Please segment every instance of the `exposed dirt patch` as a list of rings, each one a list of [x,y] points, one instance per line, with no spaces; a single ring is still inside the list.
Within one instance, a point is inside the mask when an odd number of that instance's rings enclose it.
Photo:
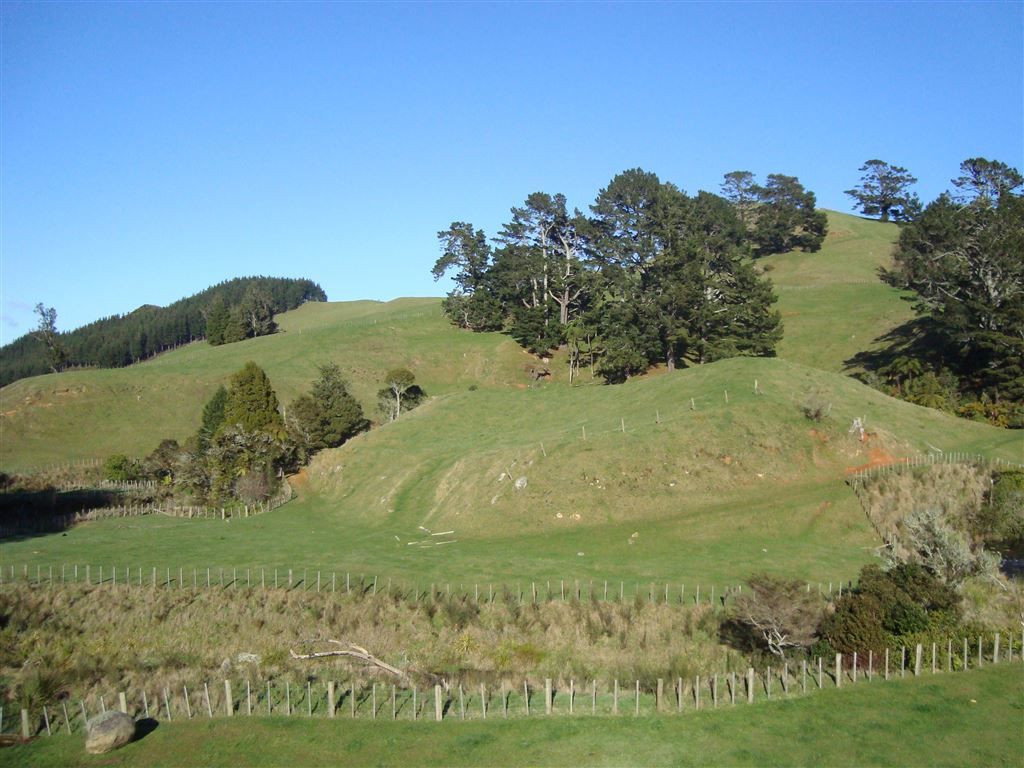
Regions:
[[[884,446],[879,443],[872,445],[873,435],[865,435],[865,442],[867,449],[868,462],[855,467],[847,468],[846,473],[851,474],[883,466],[894,464],[901,464],[909,462],[906,457],[898,457],[889,452]]]

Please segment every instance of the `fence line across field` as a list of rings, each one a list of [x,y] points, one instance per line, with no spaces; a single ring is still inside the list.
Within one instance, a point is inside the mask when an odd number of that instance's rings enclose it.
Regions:
[[[938,453],[932,452],[909,457],[899,458],[888,463],[851,472],[847,477],[848,482],[855,485],[880,476],[900,474],[919,468],[941,465],[962,464],[984,465],[991,469],[1022,469],[1024,465],[999,458],[994,458],[963,452],[954,452]]]
[[[103,564],[9,564],[0,564],[0,588],[17,583],[26,583],[42,588],[58,588],[71,583],[99,588],[142,589],[221,589],[278,590],[355,595],[375,595],[379,593],[414,602],[424,602],[455,598],[481,604],[512,600],[522,604],[530,603],[595,601],[620,603],[640,601],[650,604],[705,605],[723,609],[743,593],[743,585],[711,584],[639,580],[566,579],[507,582],[454,583],[450,582],[413,583],[359,573],[307,568],[231,567],[108,566]],[[853,582],[840,580],[833,582],[805,582],[808,594],[814,591],[823,596],[840,596],[851,588]]]
[[[521,686],[504,681],[465,687],[459,683],[405,687],[390,683],[306,679],[301,683],[279,679],[223,678],[219,685],[208,680],[179,688],[153,686],[134,691],[92,692],[78,698],[69,695],[6,715],[0,706],[0,731],[31,736],[81,733],[89,717],[114,708],[135,717],[169,721],[244,716],[294,716],[380,720],[454,720],[548,716],[611,716],[671,714],[727,708],[810,694],[817,690],[943,673],[952,673],[1023,660],[1024,632],[1019,640],[996,633],[972,641],[920,644],[878,657],[872,652],[781,663],[764,669],[728,670],[685,678],[659,678],[655,681],[525,678]]]

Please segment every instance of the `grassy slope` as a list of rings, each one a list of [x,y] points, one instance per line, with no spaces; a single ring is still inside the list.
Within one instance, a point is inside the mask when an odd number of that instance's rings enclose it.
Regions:
[[[463,392],[439,398],[405,418],[319,456],[298,483],[303,498],[267,515],[228,523],[154,518],[104,522],[76,527],[65,536],[38,537],[3,544],[2,562],[95,563],[152,567],[267,566],[363,572],[406,579],[476,582],[552,578],[664,579],[724,584],[764,568],[824,582],[852,576],[878,543],[844,478],[847,469],[865,464],[878,455],[901,456],[925,450],[928,444],[1016,459],[1019,436],[890,399],[849,379],[779,360],[736,359],[637,381],[622,386]],[[810,390],[833,402],[832,417],[817,426],[804,418],[799,407]],[[425,538],[417,526],[455,532],[456,544],[423,548],[407,544]],[[852,415],[864,415],[875,434],[866,446],[846,434]],[[507,474],[528,480],[518,492]]]
[[[120,369],[73,371],[23,380],[0,390],[0,467],[9,471],[77,459],[100,458],[119,452],[140,456],[152,450],[164,436],[182,440],[198,428],[202,407],[216,388],[252,358],[268,372],[283,406],[310,385],[318,365],[329,361],[338,363],[352,382],[354,392],[371,414],[380,382],[387,369],[405,365],[414,370],[421,385],[432,395],[471,385],[496,386],[529,381],[525,368],[531,360],[512,340],[497,334],[457,333],[442,317],[438,299],[403,299],[390,302],[312,303],[277,318],[283,333],[215,348],[201,342],[162,355],[138,365]]]
[[[875,339],[912,317],[910,303],[901,299],[899,291],[879,282],[877,267],[890,264],[890,253],[899,231],[896,224],[883,224],[854,216],[828,211],[829,233],[820,253],[795,252],[767,257],[763,261],[776,288],[786,333],[777,350],[781,357],[825,370],[842,371],[846,360],[858,352],[871,348]]]
[[[636,765],[659,766],[749,765],[910,766],[1019,765],[1024,749],[1024,688],[1019,667],[990,667],[976,672],[861,685],[851,689],[823,691],[812,696],[722,711],[667,717],[538,717],[528,720],[433,723],[383,723],[290,719],[260,719],[256,729],[245,719],[163,723],[143,740],[106,756],[84,755],[81,736],[42,737],[33,744],[0,750],[0,765],[70,766],[295,765],[545,765]]]

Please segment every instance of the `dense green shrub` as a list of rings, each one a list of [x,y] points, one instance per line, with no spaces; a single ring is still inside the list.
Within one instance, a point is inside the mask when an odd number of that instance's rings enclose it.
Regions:
[[[957,592],[919,564],[900,564],[887,572],[876,565],[865,566],[861,571],[857,587],[836,601],[835,612],[823,622],[821,634],[831,647],[842,653],[874,651],[879,654],[887,647],[898,645],[897,638],[908,636],[927,636],[931,633],[945,632],[956,625],[959,619],[959,598]]]

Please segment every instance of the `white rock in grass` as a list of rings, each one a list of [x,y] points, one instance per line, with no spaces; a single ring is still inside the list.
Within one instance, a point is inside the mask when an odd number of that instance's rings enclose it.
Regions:
[[[114,710],[109,710],[90,719],[86,725],[86,752],[93,754],[100,754],[112,751],[132,741],[135,733],[135,722],[128,714]]]
[[[527,478],[524,476],[516,479],[514,486],[517,491],[522,490],[526,488],[528,484]]]

